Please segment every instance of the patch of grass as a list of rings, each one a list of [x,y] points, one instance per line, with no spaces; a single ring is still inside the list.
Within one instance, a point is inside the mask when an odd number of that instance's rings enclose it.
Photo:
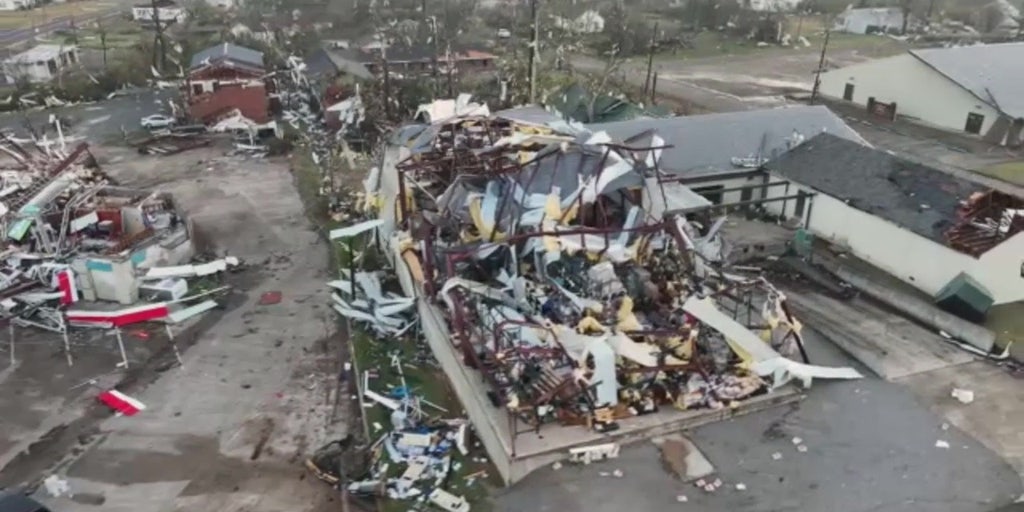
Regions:
[[[0,28],[4,29],[27,28],[45,23],[58,18],[73,17],[78,18],[109,10],[114,4],[106,1],[92,0],[83,0],[74,2],[52,3],[30,10],[0,12]]]
[[[824,39],[823,31],[815,29],[815,24],[805,21],[800,32],[810,43],[810,47],[772,45],[759,47],[755,41],[721,32],[707,31],[699,33],[693,40],[693,47],[655,54],[656,61],[727,56],[737,56],[753,54],[773,54],[790,53],[798,51],[811,52],[819,52]],[[897,54],[909,48],[909,44],[886,36],[831,33],[829,40],[828,51],[858,50],[869,56],[878,57]],[[795,24],[786,30],[796,39]],[[636,57],[636,59],[645,59],[645,57]]]
[[[1017,185],[1024,186],[1024,160],[1017,160],[998,164],[982,169],[978,170],[978,172],[987,176]]]
[[[410,391],[446,411],[424,404],[424,412],[432,418],[447,419],[462,417],[462,409],[443,371],[434,364],[429,348],[420,345],[414,336],[397,340],[376,340],[372,334],[350,324],[349,333],[350,352],[356,367],[362,372],[372,371],[375,376],[369,380],[369,389],[386,396],[393,389],[400,386],[402,373]],[[473,459],[485,460],[487,456],[485,450],[470,448],[469,454],[463,457],[455,448],[450,453],[453,463],[446,490],[465,497],[469,501],[474,512],[488,512],[491,508],[488,489],[501,486],[500,477],[489,461],[479,462]],[[329,199],[319,194],[324,182],[319,168],[313,161],[308,147],[296,147],[291,156],[291,167],[299,195],[305,206],[307,216],[321,230],[333,229],[341,225],[328,215]],[[361,409],[371,442],[391,429],[390,411],[379,404]],[[347,243],[332,242],[330,259],[334,269],[347,269],[352,256]],[[359,237],[352,245],[354,252],[370,251],[362,260],[363,268],[375,268],[374,262],[381,261],[368,237]],[[404,512],[412,508],[414,501],[385,499],[380,500],[379,510],[386,512]],[[388,477],[399,477],[405,468],[405,464],[389,464]],[[402,364],[401,373],[392,364],[392,355],[397,355]],[[470,484],[466,477],[486,471],[487,477],[476,476]],[[345,170],[354,173],[359,171]]]
[[[443,371],[430,363],[429,349],[421,346],[413,339],[380,341],[375,339],[368,333],[355,329],[351,338],[353,354],[361,371],[371,371],[376,377],[369,379],[369,388],[378,393],[387,396],[391,390],[401,386],[403,374],[409,390],[416,395],[446,410],[446,412],[424,403],[424,412],[431,417],[451,419],[461,416],[461,406],[454,394]],[[488,489],[502,485],[497,472],[489,462],[479,462],[488,456],[484,450],[470,447],[469,454],[464,456],[454,449],[450,453],[452,460],[452,468],[446,490],[466,498],[474,512],[485,512],[491,509]],[[390,411],[381,405],[375,405],[363,409],[371,438],[376,439],[390,429]],[[411,501],[384,499],[381,509],[388,512],[403,512],[410,509]],[[405,464],[389,464],[389,476],[399,476],[405,469]],[[392,365],[392,354],[397,354],[402,365],[401,372]],[[488,477],[479,476],[484,471]],[[466,478],[472,475],[478,475],[471,479]]]

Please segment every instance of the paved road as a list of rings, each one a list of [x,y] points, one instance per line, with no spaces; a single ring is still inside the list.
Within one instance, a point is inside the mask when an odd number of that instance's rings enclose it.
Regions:
[[[0,129],[13,131],[17,137],[28,137],[28,132],[25,127],[26,117],[36,130],[46,127],[50,114],[69,118],[73,126],[64,135],[84,138],[93,144],[108,142],[118,137],[121,133],[122,126],[130,132],[138,128],[140,119],[145,116],[166,111],[166,99],[174,96],[177,91],[165,90],[138,89],[99,103],[90,103],[52,109],[28,111],[24,113],[12,112],[0,114]],[[53,129],[49,129],[47,133],[50,138],[56,137]]]
[[[52,19],[33,27],[0,30],[0,47],[16,45],[30,40],[35,37],[48,35],[59,30],[68,29],[74,24],[78,26],[88,25],[100,19],[106,20],[120,15],[123,7],[120,6],[104,12],[92,13],[82,17],[63,16]]]
[[[661,466],[657,448],[647,441],[623,450],[620,459],[581,467],[566,466],[557,471],[549,468],[540,469],[499,497],[496,510],[507,512],[597,512],[627,510],[759,511],[928,512],[982,512],[1006,505],[1020,496],[1022,485],[1017,473],[999,456],[953,426],[943,426],[944,419],[932,413],[909,388],[870,376],[864,380],[843,382],[815,382],[803,402],[700,427],[688,435],[711,461],[726,486],[709,495],[668,475]],[[805,337],[812,362],[828,365],[859,365],[831,344],[805,329]],[[809,450],[805,453],[797,452],[791,438],[800,437]],[[936,440],[948,441],[950,449],[935,448]],[[600,476],[620,468],[624,477]],[[677,503],[679,494],[687,495],[688,503]],[[735,490],[735,483],[744,483],[746,491]],[[971,409],[972,413],[987,414],[985,410]],[[782,460],[773,460],[773,453],[780,453]]]

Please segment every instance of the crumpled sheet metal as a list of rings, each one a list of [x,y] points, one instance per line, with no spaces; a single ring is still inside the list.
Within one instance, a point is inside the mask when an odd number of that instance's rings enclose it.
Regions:
[[[799,363],[785,358],[750,330],[740,324],[720,310],[711,299],[692,297],[685,302],[683,309],[705,324],[722,334],[736,353],[748,364],[751,370],[763,377],[772,377],[774,387],[779,387],[795,379],[800,381],[805,387],[810,387],[813,378],[838,379],[858,379],[864,377],[852,367],[834,368]]]

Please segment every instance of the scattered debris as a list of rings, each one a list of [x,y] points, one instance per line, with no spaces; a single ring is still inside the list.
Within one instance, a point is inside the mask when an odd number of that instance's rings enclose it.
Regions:
[[[935,447],[938,448],[948,449],[950,448],[950,444],[946,441],[942,440],[937,440],[935,443]]]
[[[736,484],[735,485],[735,489],[739,491],[744,491],[748,489],[744,483],[738,483]]]
[[[954,388],[951,393],[951,396],[959,401],[964,404],[969,404],[973,402],[975,397],[974,392],[970,390],[958,388]]]
[[[117,390],[112,389],[100,393],[97,397],[97,399],[118,413],[127,416],[132,416],[146,409],[145,404]]]
[[[43,482],[45,489],[50,496],[55,498],[67,495],[72,495],[70,486],[67,480],[63,479],[56,475],[49,475]]]
[[[282,299],[282,292],[278,291],[269,291],[269,292],[262,293],[258,302],[259,305],[272,305],[280,303]]]
[[[576,463],[590,464],[591,462],[605,460],[618,457],[619,453],[619,445],[616,443],[605,444],[569,449],[569,460]]]
[[[685,494],[680,494],[676,496],[676,501],[680,503],[683,503],[688,502],[688,498]]]
[[[708,460],[690,440],[680,435],[665,438],[660,444],[662,462],[666,470],[684,482],[688,482],[713,474],[714,468]]]
[[[779,452],[774,452],[771,456],[772,459],[777,461],[782,459],[783,457],[781,453]]]

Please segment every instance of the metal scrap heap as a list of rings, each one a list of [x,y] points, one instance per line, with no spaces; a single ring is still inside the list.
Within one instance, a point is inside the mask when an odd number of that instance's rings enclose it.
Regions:
[[[168,267],[188,260],[194,255],[188,225],[169,194],[117,187],[98,167],[86,144],[80,144],[69,153],[50,145],[21,146],[9,138],[2,138],[0,149],[10,157],[0,172],[4,184],[0,193],[0,225],[5,243],[0,268],[0,318],[12,326],[33,327],[61,334],[70,365],[69,326],[111,328],[162,318],[172,323],[209,309],[212,300],[199,306],[185,307],[187,284],[182,278],[223,270],[230,263],[223,261],[194,266]],[[78,301],[101,302],[84,307]],[[122,345],[123,364],[128,365]],[[10,340],[12,361],[14,339]]]
[[[786,309],[785,297],[760,276],[748,278],[728,272],[728,244],[719,232],[724,220],[710,203],[658,169],[661,152],[669,146],[653,132],[621,141],[565,123],[526,123],[495,115],[473,115],[403,127],[395,133],[382,165],[366,182],[366,205],[379,211],[374,224],[392,259],[406,295],[428,303],[420,311],[441,310],[450,336],[423,326],[424,335],[451,339],[466,365],[483,373],[491,402],[534,430],[551,423],[586,426],[602,432],[617,429],[621,420],[671,407],[682,409],[726,407],[797,378],[809,385],[811,377],[858,378],[854,370],[816,367],[781,356],[801,356],[800,324]],[[374,324],[365,311],[336,296],[341,314]]]

